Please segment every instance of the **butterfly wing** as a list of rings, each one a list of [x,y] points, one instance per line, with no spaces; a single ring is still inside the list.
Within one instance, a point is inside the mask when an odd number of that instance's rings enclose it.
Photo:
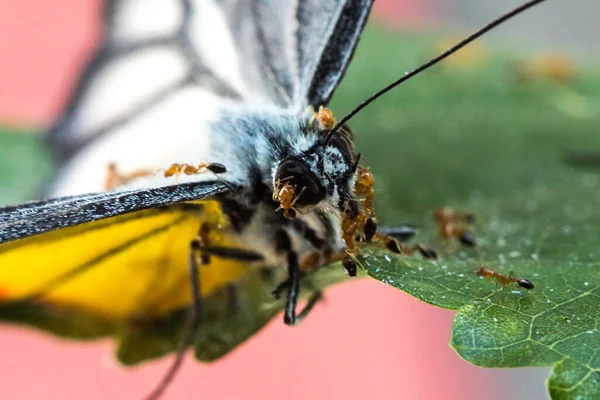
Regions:
[[[0,244],[86,223],[91,223],[108,218],[127,214],[146,209],[154,209],[179,203],[206,199],[228,192],[232,187],[220,181],[181,184],[168,187],[122,192],[114,192],[80,195],[26,203],[21,205],[0,208]]]
[[[139,130],[144,132],[140,139],[162,143],[166,132],[156,128],[171,120],[170,131],[186,130],[185,121],[193,117],[207,119],[216,103],[237,103],[286,108],[300,112],[308,105],[318,106],[327,104],[346,69],[370,11],[372,0],[307,0],[301,1],[259,0],[158,0],[150,2],[135,0],[113,0],[106,3],[104,14],[104,37],[102,43],[83,72],[62,117],[48,132],[47,139],[56,154],[66,161],[89,143],[107,135],[137,136]]]
[[[220,182],[207,182],[165,188],[79,196],[32,203],[0,210],[0,304],[0,317],[8,320],[29,322],[62,334],[76,336],[94,336],[94,329],[84,329],[89,325],[93,327],[104,326],[97,334],[105,334],[107,329],[125,321],[161,316],[185,307],[190,301],[189,274],[187,264],[190,243],[202,223],[227,224],[221,211],[218,196],[228,192],[230,187]],[[215,270],[202,269],[200,281],[202,294],[209,295],[241,276],[248,269],[244,264],[220,260]],[[217,233],[210,239],[215,245],[236,246],[236,238]]]

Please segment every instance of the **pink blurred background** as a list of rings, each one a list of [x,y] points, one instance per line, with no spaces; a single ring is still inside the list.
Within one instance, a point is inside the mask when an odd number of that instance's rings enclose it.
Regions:
[[[394,289],[373,281],[361,281],[336,287],[327,293],[327,302],[298,327],[290,330],[278,318],[259,334],[229,356],[211,365],[202,365],[189,358],[172,387],[167,392],[166,399],[203,398],[318,399],[334,398],[355,399],[507,399],[507,380],[517,376],[503,371],[489,371],[471,366],[457,356],[448,346],[453,313],[425,305]],[[39,126],[47,124],[60,110],[73,78],[71,72],[80,65],[98,36],[100,0],[22,0],[18,1],[1,0],[0,8],[0,123]],[[16,327],[0,326],[0,397],[7,399],[140,399],[161,377],[171,360],[167,359],[132,370],[118,368],[111,360],[111,343],[107,341],[82,344],[63,341],[38,333]],[[433,24],[437,19],[433,6],[426,1],[384,1],[378,0],[373,18],[382,17],[398,25]]]

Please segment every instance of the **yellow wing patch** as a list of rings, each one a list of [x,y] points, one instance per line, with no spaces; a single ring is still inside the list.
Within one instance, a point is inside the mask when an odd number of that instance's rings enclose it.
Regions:
[[[134,316],[158,316],[190,304],[190,293],[188,259],[190,241],[197,235],[200,225],[206,222],[225,229],[226,222],[217,201],[201,201],[183,206],[147,210],[55,231],[0,245],[0,303],[35,298],[51,304],[71,306],[86,312],[118,319]],[[248,269],[246,264],[213,258],[210,265],[200,269],[201,295],[206,296],[237,279]],[[224,229],[215,229],[211,237],[211,244],[222,246],[241,247],[235,236],[223,234]]]

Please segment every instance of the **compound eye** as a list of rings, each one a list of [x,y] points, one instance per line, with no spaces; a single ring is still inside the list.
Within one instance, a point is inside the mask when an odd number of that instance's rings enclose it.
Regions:
[[[316,205],[326,197],[326,190],[320,183],[317,178],[307,165],[300,160],[290,159],[281,163],[277,170],[275,177],[275,181],[290,184],[294,187],[296,197],[295,204],[301,206]]]
[[[344,160],[350,164],[354,164],[357,158],[354,147],[351,137],[343,132],[337,131],[330,141],[329,140],[329,145],[337,148],[340,152]]]

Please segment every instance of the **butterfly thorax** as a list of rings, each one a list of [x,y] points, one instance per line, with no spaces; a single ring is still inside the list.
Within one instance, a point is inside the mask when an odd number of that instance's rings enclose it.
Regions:
[[[328,128],[310,112],[299,115],[271,112],[254,112],[242,113],[238,111],[229,113],[225,112],[212,126],[215,149],[219,149],[219,153],[214,154],[214,160],[226,166],[228,171],[222,177],[238,186],[238,195],[233,195],[229,203],[224,203],[224,211],[231,216],[232,224],[253,248],[267,250],[267,243],[273,243],[272,234],[279,229],[285,229],[294,237],[296,232],[311,228],[335,251],[342,250],[344,246],[340,239],[341,215],[347,205],[347,200],[352,198],[357,171],[358,161],[349,129],[342,129],[326,142]],[[300,249],[305,246],[296,242]]]

